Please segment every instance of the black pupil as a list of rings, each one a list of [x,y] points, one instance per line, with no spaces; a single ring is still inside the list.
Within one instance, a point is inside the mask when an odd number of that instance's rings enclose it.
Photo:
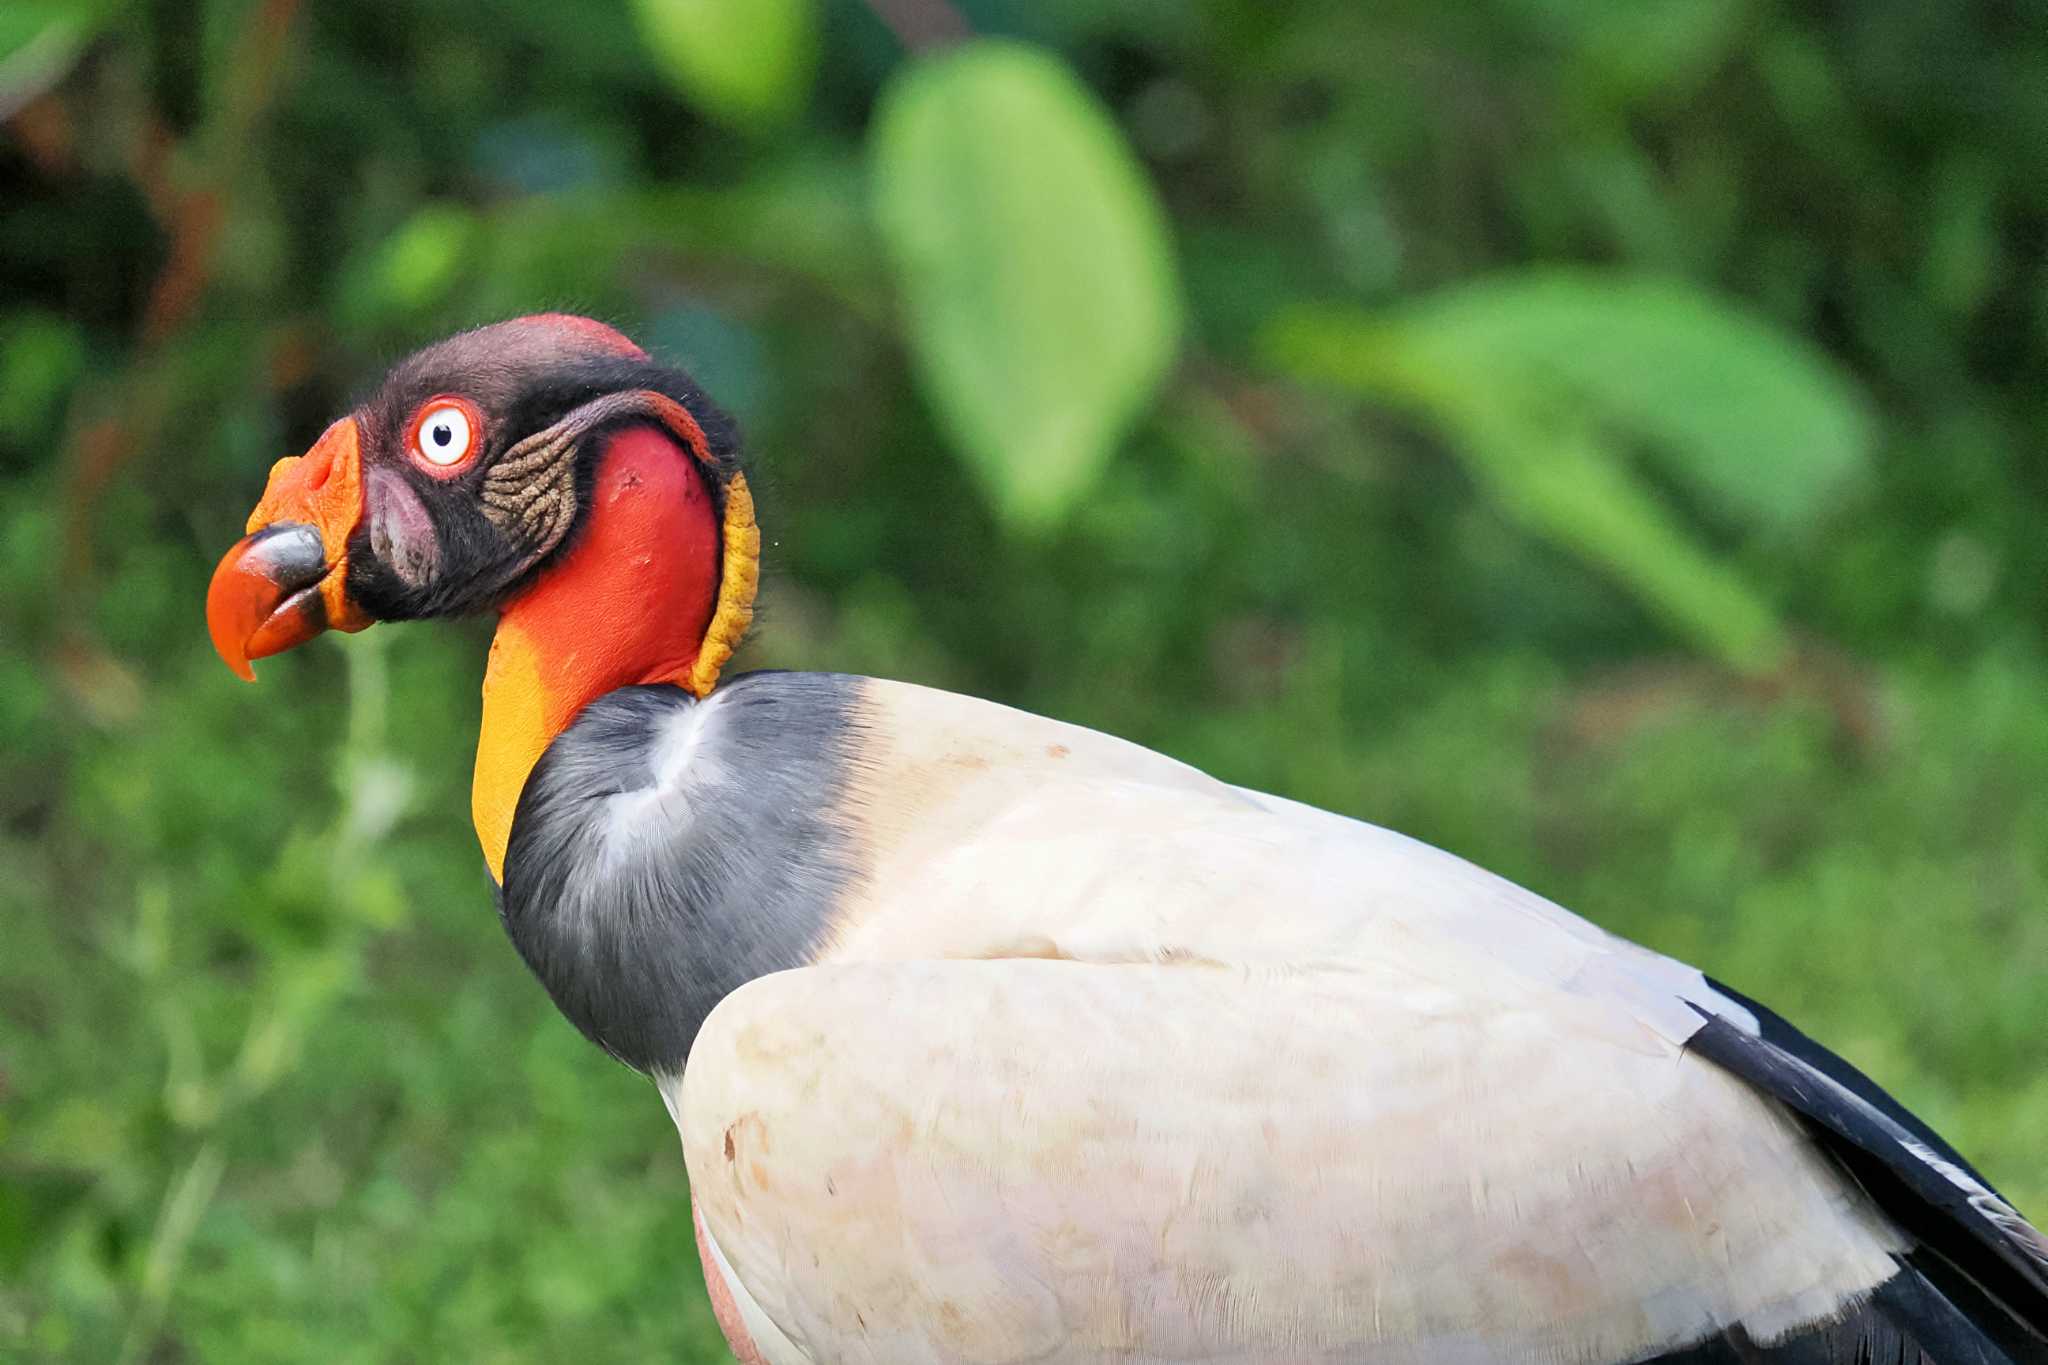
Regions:
[[[432,430],[432,438],[438,446],[448,446],[452,440],[452,431],[445,422],[434,426]]]

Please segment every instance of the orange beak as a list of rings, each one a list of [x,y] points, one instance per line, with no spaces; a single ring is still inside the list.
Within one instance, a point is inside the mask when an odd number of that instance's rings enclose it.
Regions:
[[[330,628],[352,632],[372,624],[372,619],[348,598],[346,590],[346,545],[363,517],[364,502],[359,429],[351,417],[333,424],[304,456],[284,458],[272,468],[266,490],[247,523],[248,535],[224,556],[212,577],[207,596],[207,621],[213,645],[231,670],[246,680],[255,680],[249,661],[283,652]]]

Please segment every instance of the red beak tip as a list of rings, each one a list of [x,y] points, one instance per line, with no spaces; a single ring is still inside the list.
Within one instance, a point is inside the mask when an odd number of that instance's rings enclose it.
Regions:
[[[314,586],[326,573],[317,532],[309,526],[294,524],[265,528],[244,538],[223,557],[209,584],[205,615],[210,639],[225,665],[246,682],[256,681],[251,660],[279,653],[306,641],[327,627],[322,601]]]
[[[223,634],[217,627],[210,632],[215,650],[228,669],[245,682],[255,682],[255,675],[248,656],[246,642],[235,638],[235,632]],[[216,623],[209,622],[210,627]]]

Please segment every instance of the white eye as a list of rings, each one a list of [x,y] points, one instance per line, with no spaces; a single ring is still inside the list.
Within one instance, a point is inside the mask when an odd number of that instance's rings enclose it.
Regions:
[[[460,407],[448,403],[428,409],[417,426],[416,444],[418,452],[425,460],[437,466],[448,467],[459,463],[469,454],[472,438],[470,420]]]

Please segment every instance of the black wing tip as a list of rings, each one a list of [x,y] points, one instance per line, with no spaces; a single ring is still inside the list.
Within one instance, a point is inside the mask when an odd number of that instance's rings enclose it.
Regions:
[[[1705,978],[1710,988],[1748,1010],[1757,1019],[1762,1040],[1826,1076],[1918,1138],[1923,1144],[1996,1194],[1991,1182],[1941,1136],[1854,1065],[1817,1042],[1773,1010],[1709,975]],[[1700,1010],[1703,1016],[1712,1017],[1709,1011]]]
[[[1960,1354],[1956,1359],[2048,1365],[2048,1263],[2041,1260],[2041,1236],[1960,1158],[1948,1159],[1954,1150],[1838,1057],[1823,1067],[1766,1036],[1753,1035],[1727,1019],[1702,1011],[1706,1021],[1685,1046],[1796,1112],[1830,1154],[1916,1246],[1911,1258],[1915,1273],[1994,1354]],[[1806,1049],[1819,1049],[1800,1035]]]

